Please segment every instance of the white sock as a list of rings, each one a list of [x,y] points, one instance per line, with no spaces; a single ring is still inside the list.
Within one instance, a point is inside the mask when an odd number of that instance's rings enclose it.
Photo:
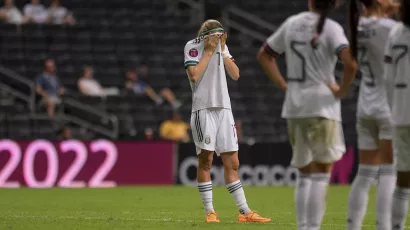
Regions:
[[[236,204],[239,209],[239,212],[242,214],[247,214],[251,212],[251,211],[248,206],[244,192],[242,185],[239,179],[236,181],[226,185],[226,187],[231,194],[234,199]]]
[[[377,230],[383,230],[390,229],[391,223],[391,209],[392,205],[393,193],[395,188],[396,180],[396,173],[393,165],[389,164],[387,165],[380,165],[379,174],[379,182],[377,192]]]
[[[307,213],[308,211],[307,206],[307,202],[309,198],[309,194],[311,187],[312,182],[309,174],[304,174],[300,173],[297,179],[297,181],[295,191],[295,202],[297,221],[298,230],[306,230]]]
[[[198,187],[204,206],[206,214],[207,214],[212,211],[214,211],[212,196],[212,181],[208,182],[206,182],[198,183]]]
[[[307,203],[307,226],[306,230],[319,230],[320,228],[325,209],[327,192],[330,176],[330,174],[326,173],[312,173],[311,176],[311,186]]]
[[[396,187],[395,191],[394,192],[392,206],[392,229],[395,230],[403,230],[405,226],[405,221],[407,216],[408,208],[408,198],[410,193],[410,189],[408,188],[402,188]]]
[[[347,227],[348,230],[360,230],[362,225],[363,219],[366,213],[368,202],[368,193],[370,188],[374,182],[377,177],[379,168],[378,166],[373,166],[360,164],[359,167],[358,172],[352,186],[350,191],[348,200]]]

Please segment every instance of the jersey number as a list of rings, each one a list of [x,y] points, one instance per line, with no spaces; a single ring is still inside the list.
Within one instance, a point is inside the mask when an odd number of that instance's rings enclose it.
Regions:
[[[394,61],[395,69],[397,69],[397,66],[400,60],[405,57],[406,54],[408,54],[408,46],[406,45],[394,45],[392,48],[393,51],[397,50],[399,52],[397,57]],[[406,88],[407,86],[407,84],[403,82],[403,76],[399,77],[402,78],[399,80],[398,78],[395,84],[395,88]],[[400,81],[401,79],[401,83]]]
[[[305,68],[306,64],[305,57],[302,55],[303,51],[301,51],[302,48],[308,44],[305,42],[291,41],[290,45],[291,49],[298,58],[300,59],[302,67],[302,72],[299,78],[297,77],[292,77],[288,76],[288,81],[303,82],[305,81],[306,77],[306,73]],[[298,48],[299,46],[299,50]]]
[[[365,81],[364,77],[362,79],[367,87],[374,87],[375,85],[375,78],[369,62],[367,58],[367,54],[368,52],[366,48],[364,47],[358,47],[358,56],[359,62],[362,68],[367,68],[368,70],[369,76],[367,76],[371,79],[365,79],[369,81]]]
[[[221,54],[221,52],[216,52],[218,55],[218,66],[220,66],[221,62],[221,57],[222,59]]]

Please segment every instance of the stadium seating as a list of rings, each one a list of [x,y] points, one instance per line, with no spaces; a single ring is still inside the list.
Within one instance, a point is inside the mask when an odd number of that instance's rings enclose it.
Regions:
[[[194,37],[199,26],[186,23],[190,19],[186,16],[177,16],[166,13],[164,2],[159,0],[146,1],[128,0],[102,1],[98,0],[72,0],[63,2],[72,10],[77,20],[77,26],[29,25],[19,26],[1,24],[0,29],[2,31],[1,44],[0,64],[16,71],[30,79],[34,79],[42,70],[42,62],[47,56],[56,59],[59,75],[65,87],[69,89],[69,95],[91,106],[116,114],[120,120],[120,137],[124,138],[132,136],[135,131],[140,132],[147,128],[157,129],[160,122],[166,119],[172,108],[167,105],[158,107],[146,97],[109,97],[105,100],[79,96],[76,85],[82,67],[87,64],[94,66],[96,70],[95,77],[105,86],[124,87],[124,69],[137,64],[142,60],[146,61],[150,68],[151,83],[154,89],[160,89],[165,86],[169,86],[184,103],[181,110],[185,120],[190,121],[191,97],[190,89],[183,65],[183,48],[186,42]],[[241,70],[241,79],[237,82],[228,80],[234,114],[237,119],[242,121],[245,137],[254,137],[258,141],[281,141],[287,139],[286,125],[280,114],[283,94],[276,90],[260,69],[255,59],[256,52],[261,44],[257,42],[249,42],[233,30],[228,39],[228,44]],[[292,5],[287,1],[239,1],[229,0],[224,4],[234,4],[266,19],[275,24],[279,24],[290,14],[303,10],[306,6],[306,0],[292,1]],[[344,114],[348,114],[344,125],[350,129],[347,136],[354,137],[352,112],[355,108],[354,99],[350,99],[344,107]],[[21,138],[29,138],[31,131],[22,131]],[[18,127],[28,125],[21,122]],[[280,12],[273,10],[280,8]]]

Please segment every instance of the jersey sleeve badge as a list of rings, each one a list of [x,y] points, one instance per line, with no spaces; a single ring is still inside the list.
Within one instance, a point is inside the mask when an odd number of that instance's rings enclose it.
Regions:
[[[195,48],[193,48],[189,50],[189,56],[193,57],[197,57],[199,53],[197,49]]]

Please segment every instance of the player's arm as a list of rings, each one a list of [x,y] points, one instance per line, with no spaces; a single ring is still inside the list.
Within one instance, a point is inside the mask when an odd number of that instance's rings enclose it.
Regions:
[[[234,61],[229,57],[225,57],[223,58],[225,67],[228,74],[233,80],[237,81],[240,77],[240,71],[238,67]]]
[[[233,80],[237,81],[240,77],[240,71],[238,67],[234,61],[232,57],[226,44],[227,38],[227,33],[224,33],[221,38],[221,44],[222,56],[225,68],[228,74]]]
[[[344,67],[343,76],[341,81],[340,86],[337,84],[331,84],[330,87],[336,97],[341,98],[345,97],[347,94],[353,81],[355,78],[358,66],[356,61],[352,56],[349,48],[347,47],[341,50],[339,54],[339,58],[340,58],[344,65]]]
[[[346,96],[351,85],[351,84],[356,76],[358,66],[355,57],[353,56],[348,44],[350,44],[346,37],[343,28],[339,24],[335,24],[332,28],[332,30],[328,32],[327,36],[329,46],[332,51],[337,55],[339,59],[343,62],[344,66],[343,76],[340,85],[335,82],[330,84],[329,86],[335,96],[335,97],[342,98]],[[352,46],[354,43],[352,40]]]
[[[205,52],[204,50],[204,55],[203,53],[202,57],[198,63],[194,66],[188,66],[187,69],[188,76],[191,82],[196,83],[203,75],[206,69],[211,58],[213,53],[211,52]]]
[[[209,37],[205,38],[204,45],[204,50],[201,59],[198,61],[190,61],[190,53],[189,55],[190,50],[186,50],[185,54],[186,60],[186,67],[188,75],[189,78],[191,82],[195,83],[202,77],[205,72],[211,58],[219,42],[219,37],[215,36],[207,36]],[[197,64],[193,63],[197,62]]]
[[[287,84],[280,71],[277,64],[277,58],[278,54],[274,51],[266,44],[265,45],[261,47],[257,55],[257,58],[259,63],[264,71],[277,87],[284,91],[288,90],[287,89]]]
[[[274,83],[277,87],[284,91],[288,90],[287,89],[287,84],[281,73],[277,64],[277,57],[281,54],[285,52],[285,48],[286,46],[285,41],[286,27],[288,23],[289,19],[288,18],[275,32],[275,33],[268,38],[265,43],[260,49],[257,55],[257,59],[263,70]]]

